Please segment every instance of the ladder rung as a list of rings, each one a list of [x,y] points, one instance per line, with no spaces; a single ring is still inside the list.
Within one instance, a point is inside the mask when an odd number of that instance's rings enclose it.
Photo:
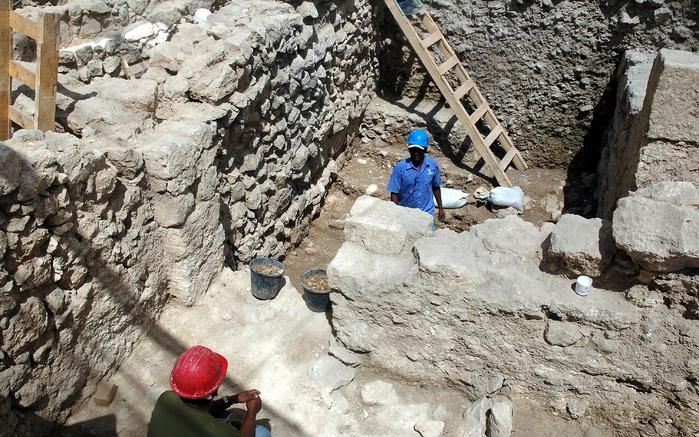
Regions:
[[[517,149],[515,147],[511,147],[509,151],[508,151],[500,162],[498,166],[503,171],[505,171],[510,163],[514,158],[517,153]]]
[[[28,129],[34,129],[34,119],[31,117],[26,115],[15,108],[15,107],[11,106],[9,108],[9,116],[11,120],[23,128]]]
[[[489,109],[489,107],[486,101],[483,101],[479,107],[470,115],[469,114],[469,118],[473,124],[476,124],[481,118]]]
[[[26,65],[22,63],[15,61],[10,61],[9,66],[9,70],[10,76],[21,81],[26,85],[35,90],[36,84],[36,73],[29,69],[27,65],[35,66],[31,64]]]
[[[438,71],[440,75],[443,75],[460,62],[456,55],[453,55],[438,67]]]
[[[458,100],[459,100],[464,96],[472,89],[475,84],[474,81],[469,79],[460,86],[454,91],[454,97]]]
[[[486,138],[485,137],[484,142],[485,146],[489,148],[497,139],[504,131],[503,126],[499,124],[494,128],[493,128]]]
[[[421,41],[421,45],[426,49],[430,47],[434,44],[442,39],[443,37],[442,33],[440,31],[436,31],[423,40]]]

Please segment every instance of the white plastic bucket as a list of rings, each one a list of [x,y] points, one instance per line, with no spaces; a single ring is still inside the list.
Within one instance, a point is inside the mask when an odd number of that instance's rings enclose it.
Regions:
[[[592,285],[592,278],[584,275],[580,275],[577,279],[575,286],[575,291],[577,295],[583,296],[587,296],[589,292]]]

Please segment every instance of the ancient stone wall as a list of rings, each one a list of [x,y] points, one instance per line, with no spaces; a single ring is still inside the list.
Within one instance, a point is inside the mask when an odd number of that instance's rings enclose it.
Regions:
[[[101,48],[102,35],[88,42],[91,57],[83,66],[62,63],[57,116],[62,134],[22,131],[0,146],[5,165],[0,174],[0,242],[2,299],[0,303],[0,435],[38,435],[66,417],[73,405],[94,391],[96,383],[118,365],[139,338],[147,333],[170,296],[187,305],[196,302],[228,259],[230,265],[261,255],[278,256],[303,236],[312,216],[318,212],[322,199],[373,91],[376,63],[372,49],[373,29],[371,5],[363,1],[304,3],[294,6],[286,3],[241,0],[231,2],[197,25],[187,18],[168,29],[169,41],[160,41],[151,33],[131,42],[110,33],[113,54],[138,53],[137,61],[147,68],[139,80],[105,76],[104,65],[109,54]],[[15,107],[31,112],[31,96],[17,95]],[[185,347],[160,336],[156,326],[150,333],[170,348]],[[84,67],[101,62],[102,74],[84,74]]]
[[[553,166],[566,165],[577,158],[594,162],[604,140],[603,135],[613,102],[613,81],[616,68],[623,52],[628,49],[657,50],[664,47],[695,51],[699,50],[697,27],[697,2],[689,0],[628,1],[474,0],[427,1],[425,3],[501,120],[509,130],[517,146],[526,151],[525,158],[534,165]],[[422,96],[427,91],[436,91],[426,79],[417,59],[401,36],[390,14],[386,14],[381,28],[385,33],[379,55],[381,61],[381,88],[386,95]],[[582,155],[576,156],[584,143],[588,146]]]
[[[679,305],[666,303],[679,295],[696,300],[696,276],[676,274],[658,280],[659,288],[653,289],[637,284],[622,292],[594,287],[586,297],[577,296],[567,278],[542,273],[540,267],[553,226],[547,223],[540,229],[513,216],[485,221],[460,234],[447,229],[430,232],[431,217],[423,212],[402,208],[374,198],[362,197],[355,203],[345,225],[345,242],[327,270],[334,292],[332,323],[339,341],[363,357],[363,365],[426,384],[460,386],[472,400],[492,393],[527,399],[567,417],[593,424],[602,422],[619,436],[692,435],[699,431],[695,415],[699,404],[697,377],[699,370],[699,329],[694,316]],[[569,266],[586,269],[596,254],[578,250],[586,240],[563,249],[562,232],[570,242],[585,226],[555,226],[559,239],[558,250],[568,250]],[[664,252],[678,246],[645,229],[621,247],[639,252],[651,238]],[[673,188],[654,195],[657,209],[670,212],[681,207],[696,215],[697,207],[662,204],[660,197],[670,202],[677,190]],[[694,245],[685,255],[695,263],[699,262]],[[591,220],[584,238],[591,237],[597,223]]]
[[[618,200],[633,191],[659,181],[688,181],[699,185],[699,98],[699,56],[693,53],[662,49],[656,56],[635,52],[627,53],[619,72],[620,87],[617,99],[617,108],[610,127],[608,145],[604,150],[598,169],[600,180],[598,188],[598,216],[610,218]]]

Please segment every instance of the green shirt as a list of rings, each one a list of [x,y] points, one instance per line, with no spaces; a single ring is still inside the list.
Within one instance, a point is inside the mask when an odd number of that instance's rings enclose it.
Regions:
[[[172,391],[166,391],[159,398],[154,408],[148,428],[148,437],[240,437],[239,431],[229,423],[222,419],[215,418],[209,413],[207,408],[191,405],[185,402]]]

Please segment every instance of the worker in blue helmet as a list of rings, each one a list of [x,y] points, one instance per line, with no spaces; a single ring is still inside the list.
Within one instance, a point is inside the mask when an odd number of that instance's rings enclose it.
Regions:
[[[429,145],[429,135],[424,129],[415,129],[407,136],[407,144],[410,157],[402,160],[396,164],[389,180],[387,189],[393,202],[404,207],[416,208],[435,216],[435,199],[438,211],[436,217],[440,221],[444,221],[445,216],[443,211],[440,186],[441,182],[440,170],[436,160],[426,156]]]

